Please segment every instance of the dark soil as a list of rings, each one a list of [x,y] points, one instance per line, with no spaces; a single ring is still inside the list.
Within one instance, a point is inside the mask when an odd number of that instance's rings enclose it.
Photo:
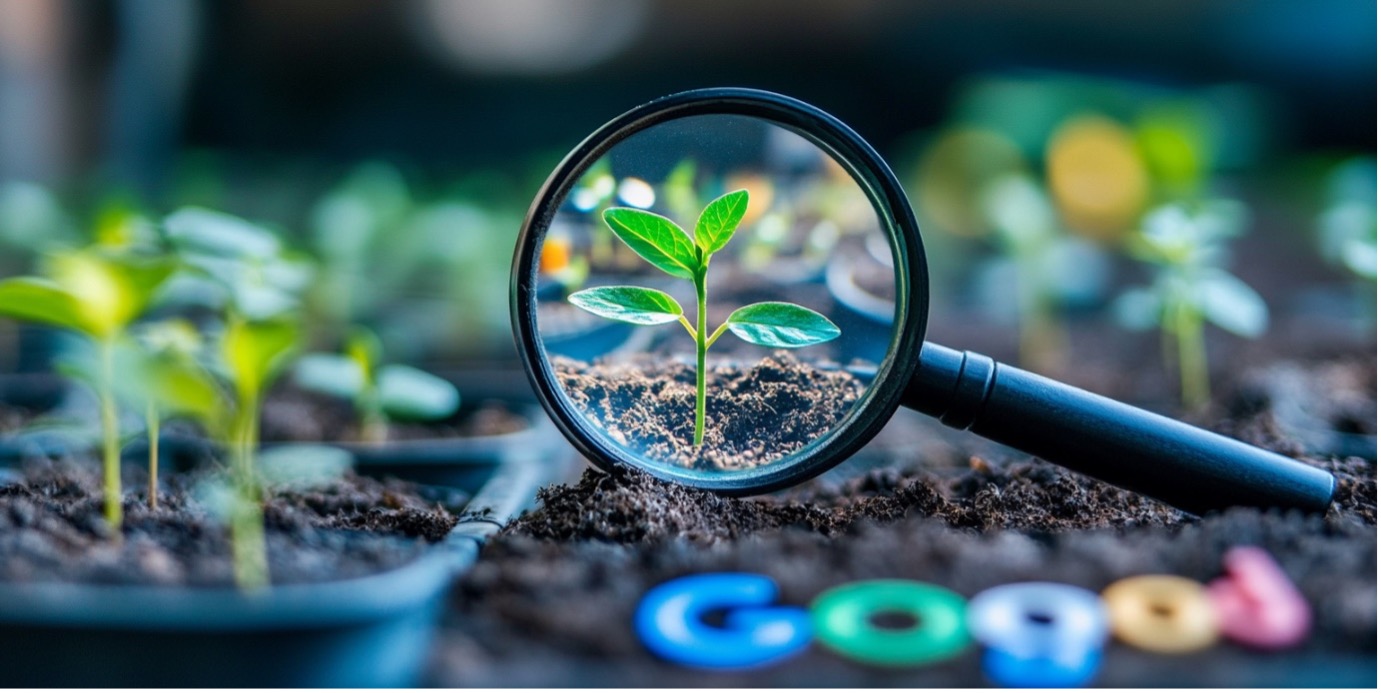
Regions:
[[[1324,518],[1240,509],[1198,520],[1160,504],[1036,460],[974,460],[969,469],[950,472],[876,470],[842,484],[815,482],[786,495],[737,501],[659,481],[639,471],[608,475],[590,471],[576,484],[546,490],[540,508],[517,521],[487,547],[482,560],[458,588],[432,676],[445,686],[852,685],[985,686],[976,649],[938,665],[893,671],[864,668],[815,647],[803,656],[764,670],[735,673],[699,672],[658,661],[641,646],[631,628],[632,611],[648,588],[683,574],[732,570],[764,573],[779,581],[782,602],[804,606],[824,589],[855,580],[889,577],[937,583],[971,596],[990,586],[1026,580],[1052,580],[1099,590],[1119,577],[1169,572],[1205,582],[1221,573],[1221,554],[1230,546],[1255,543],[1275,555],[1315,609],[1315,634],[1299,652],[1264,656],[1228,643],[1185,657],[1154,656],[1117,644],[1110,645],[1096,685],[1371,685],[1375,674],[1376,598],[1375,467],[1361,460],[1318,462],[1340,478],[1338,500]]]
[[[0,487],[0,579],[12,581],[57,581],[99,583],[148,583],[168,585],[223,586],[234,584],[228,530],[193,499],[195,485],[205,476],[177,475],[164,480],[158,510],[150,510],[141,493],[126,493],[124,529],[117,535],[103,520],[99,473],[93,467],[59,462],[29,465],[22,476]],[[269,569],[273,584],[335,580],[371,574],[402,565],[422,554],[428,543],[442,539],[455,523],[463,497],[430,498],[420,487],[400,481],[380,481],[351,475],[308,490],[275,490],[265,507]]]
[[[261,433],[263,440],[270,442],[353,442],[360,440],[360,428],[357,414],[349,401],[296,387],[290,383],[282,383],[273,390],[263,407]],[[452,417],[436,422],[389,422],[387,439],[395,441],[487,436],[517,432],[529,428],[529,421],[500,401],[480,400],[475,407],[465,406]]]
[[[674,465],[709,470],[735,470],[756,467],[789,455],[833,428],[864,393],[865,386],[846,371],[819,367],[799,361],[787,351],[778,351],[746,368],[733,362],[708,363],[705,437],[702,446],[694,446],[695,371],[693,362],[662,357],[590,364],[560,357],[552,362],[559,382],[576,407],[613,438],[652,459]]]

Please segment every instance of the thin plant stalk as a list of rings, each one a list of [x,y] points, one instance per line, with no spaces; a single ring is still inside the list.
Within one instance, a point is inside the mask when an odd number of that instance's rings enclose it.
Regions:
[[[257,398],[244,402],[237,416],[233,438],[234,453],[233,458],[235,484],[235,499],[231,525],[233,561],[237,586],[247,591],[261,589],[267,585],[268,572],[260,493],[254,469],[254,457],[258,441],[258,407]]]
[[[148,437],[149,456],[148,471],[148,501],[150,509],[158,509],[158,477],[160,421],[155,403],[151,399],[146,406],[146,426]]]
[[[706,270],[702,269],[694,276],[697,304],[697,321],[695,333],[697,352],[696,379],[696,403],[695,414],[694,445],[698,446],[703,443],[706,412],[706,388],[707,310]]]
[[[117,411],[114,393],[114,361],[115,339],[103,339],[99,345],[101,360],[101,371],[99,393],[103,440],[104,500],[105,519],[112,528],[119,529],[123,520]]]
[[[363,442],[370,443],[383,443],[387,441],[388,433],[388,420],[379,401],[379,396],[374,387],[367,384],[356,404],[357,408],[361,413],[361,426],[360,437]]]
[[[1181,391],[1183,404],[1190,409],[1197,409],[1207,404],[1210,398],[1207,365],[1206,348],[1204,343],[1203,320],[1194,309],[1183,303],[1176,318],[1177,324],[1176,334],[1178,345],[1178,358],[1181,374]]]

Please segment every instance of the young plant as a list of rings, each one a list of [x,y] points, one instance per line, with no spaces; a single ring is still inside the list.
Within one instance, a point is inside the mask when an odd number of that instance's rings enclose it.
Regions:
[[[213,371],[228,384],[229,395],[221,421],[212,431],[221,435],[230,454],[229,518],[235,580],[242,589],[255,590],[268,584],[268,572],[263,520],[263,486],[256,460],[259,444],[259,421],[264,395],[297,350],[302,334],[300,313],[301,293],[309,285],[313,270],[311,264],[285,250],[277,237],[263,228],[228,214],[195,208],[183,208],[164,219],[166,231],[183,260],[196,274],[188,275],[188,286],[202,285],[225,315]]]
[[[231,516],[232,551],[236,582],[242,589],[251,590],[267,585],[268,573],[263,520],[263,496],[255,458],[259,444],[259,420],[263,397],[296,348],[300,338],[300,326],[294,315],[252,321],[232,314],[221,341],[221,357],[235,396],[235,410],[228,429],[227,441],[231,454],[231,477],[236,499]]]
[[[602,216],[615,235],[642,258],[668,275],[692,281],[696,297],[696,320],[693,326],[676,300],[664,291],[634,286],[610,286],[587,289],[570,295],[569,301],[580,308],[606,318],[638,325],[653,325],[679,322],[696,342],[696,391],[693,445],[699,446],[704,439],[706,386],[706,351],[727,329],[744,341],[760,346],[794,348],[826,342],[839,336],[841,330],[825,317],[802,306],[781,302],[756,303],[737,309],[711,334],[707,324],[707,274],[712,256],[729,242],[748,208],[748,191],[736,190],[714,200],[704,207],[690,235],[670,219],[635,208],[610,208]]]
[[[1142,229],[1131,239],[1130,254],[1156,268],[1152,285],[1130,290],[1118,298],[1113,308],[1120,323],[1135,330],[1161,326],[1166,360],[1179,362],[1182,400],[1186,408],[1200,408],[1209,401],[1210,391],[1203,325],[1207,321],[1241,337],[1254,338],[1265,332],[1269,315],[1263,299],[1249,286],[1226,271],[1226,240],[1241,233],[1245,214],[1238,203],[1224,200],[1205,203],[1196,213],[1176,204],[1157,208],[1145,217]]]
[[[147,325],[133,339],[122,342],[120,347],[123,357],[117,355],[117,362],[128,363],[120,380],[125,399],[144,414],[148,449],[148,501],[151,508],[158,507],[159,436],[162,422],[171,416],[187,416],[199,422],[215,437],[225,417],[225,397],[213,375],[200,362],[198,357],[203,348],[201,336],[191,323],[179,318]]]
[[[162,422],[171,416],[186,416],[195,420],[214,436],[223,418],[224,397],[213,375],[197,361],[202,339],[190,323],[178,318],[140,326],[114,343],[112,359],[114,376],[113,389],[116,399],[130,410],[144,413],[148,449],[148,505],[157,509],[158,493],[159,434]],[[85,383],[99,393],[104,377],[103,360],[97,348],[76,350],[62,355],[57,364],[58,371],[75,380]]]
[[[1319,216],[1319,249],[1326,260],[1346,270],[1354,278],[1358,299],[1358,326],[1369,332],[1376,317],[1377,245],[1376,162],[1374,158],[1359,157],[1344,162],[1336,167],[1328,177],[1326,209]]]
[[[97,347],[99,364],[96,388],[99,401],[103,443],[104,495],[105,518],[112,528],[120,527],[123,517],[116,393],[116,348],[131,323],[143,313],[160,287],[173,271],[172,263],[162,258],[146,258],[87,249],[52,253],[47,257],[45,277],[17,277],[0,282],[0,315],[69,329],[88,337]]]
[[[1005,294],[1014,283],[1015,304],[1020,332],[1019,355],[1023,366],[1042,371],[1054,371],[1063,366],[1067,338],[1058,314],[1062,306],[1077,302],[1088,302],[1103,294],[1108,272],[1106,256],[1091,243],[1072,236],[1062,230],[1048,195],[1034,179],[1024,174],[1006,174],[986,185],[980,199],[981,209],[1002,257],[988,264],[980,276],[1000,283]],[[986,302],[995,305],[1013,305],[1007,294]],[[1014,278],[1010,285],[998,278]]]
[[[399,364],[381,365],[382,347],[374,334],[362,328],[356,328],[347,340],[343,354],[309,353],[298,359],[294,374],[296,383],[304,388],[351,400],[361,421],[360,437],[363,442],[381,443],[387,440],[389,422],[400,420],[438,420],[454,414],[460,404],[460,395],[453,384],[419,369]]]

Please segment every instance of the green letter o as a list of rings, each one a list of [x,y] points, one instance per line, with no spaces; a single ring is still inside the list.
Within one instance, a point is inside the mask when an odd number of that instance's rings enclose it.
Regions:
[[[851,583],[823,592],[811,605],[812,620],[819,642],[848,658],[875,665],[898,667],[924,664],[952,657],[964,649],[969,641],[965,620],[965,600],[959,594],[937,586],[908,580],[876,580]],[[885,629],[874,624],[870,619],[880,613],[901,613],[913,616],[918,623],[907,629]]]

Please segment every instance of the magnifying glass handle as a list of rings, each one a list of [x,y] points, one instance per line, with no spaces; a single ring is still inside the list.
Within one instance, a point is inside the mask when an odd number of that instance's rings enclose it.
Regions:
[[[903,398],[904,405],[938,418],[947,425],[974,433],[1124,488],[1158,499],[1195,515],[1235,506],[1325,511],[1331,501],[1336,483],[1331,474],[1301,462],[1018,369],[973,352],[961,352],[927,342],[923,347],[918,368]]]

